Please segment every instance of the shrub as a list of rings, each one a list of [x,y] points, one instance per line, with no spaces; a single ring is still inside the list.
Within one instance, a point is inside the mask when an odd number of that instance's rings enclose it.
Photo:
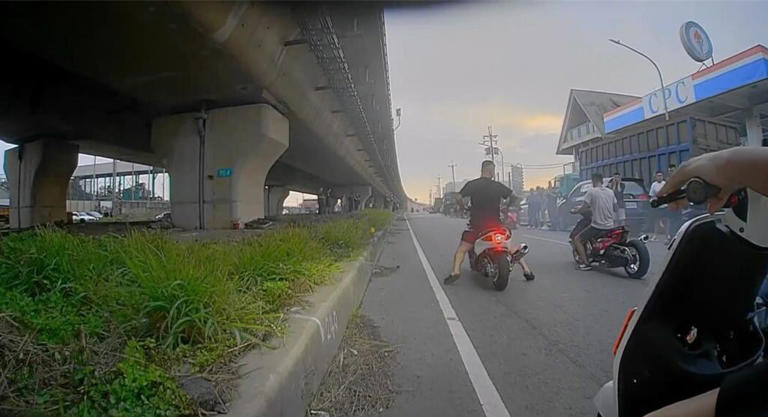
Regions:
[[[131,232],[126,236],[87,237],[49,228],[6,236],[0,244],[0,317],[15,325],[14,338],[22,347],[28,337],[37,356],[55,358],[20,367],[9,348],[0,343],[0,371],[8,381],[14,381],[13,396],[0,396],[0,407],[10,402],[12,406],[64,411],[74,406],[77,415],[144,416],[176,415],[188,412],[187,400],[168,372],[185,362],[201,371],[249,340],[256,344],[279,333],[282,312],[302,295],[328,279],[339,267],[339,262],[357,254],[368,242],[372,228],[381,230],[391,218],[391,212],[367,211],[359,216],[303,226],[291,225],[267,232],[257,238],[232,242],[178,243],[159,232]],[[48,363],[56,365],[56,378],[39,385]],[[123,360],[105,363],[104,356],[112,357],[124,347]],[[8,330],[0,322],[0,337]],[[98,368],[88,363],[100,357]]]

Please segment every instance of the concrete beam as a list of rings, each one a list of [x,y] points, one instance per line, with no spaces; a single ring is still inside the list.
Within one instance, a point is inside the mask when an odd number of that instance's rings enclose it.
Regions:
[[[203,122],[199,113],[186,113],[155,119],[152,124],[152,147],[162,156],[170,174],[171,188],[171,205],[175,224],[186,229],[210,228],[219,229],[232,227],[233,222],[237,222],[242,226],[245,222],[265,216],[264,187],[267,173],[279,156],[288,148],[289,136],[288,120],[266,103],[211,110]],[[200,132],[204,132],[204,143],[201,143]]]
[[[66,220],[66,198],[70,178],[78,164],[78,146],[64,141],[52,140],[37,140],[6,151],[4,169],[9,186],[10,202],[10,225],[14,228],[25,228],[37,225],[57,222]]]

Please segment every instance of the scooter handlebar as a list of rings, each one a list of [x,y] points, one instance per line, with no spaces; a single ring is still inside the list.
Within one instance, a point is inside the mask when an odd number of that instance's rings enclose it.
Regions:
[[[697,177],[693,177],[681,188],[674,191],[666,195],[651,200],[650,204],[652,208],[657,208],[663,205],[685,198],[690,202],[694,204],[699,204],[703,203],[709,198],[717,196],[720,192],[720,188],[707,182],[701,178]]]

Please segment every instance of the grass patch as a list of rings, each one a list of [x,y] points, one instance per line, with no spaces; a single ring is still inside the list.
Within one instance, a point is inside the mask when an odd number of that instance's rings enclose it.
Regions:
[[[180,369],[202,373],[246,347],[261,343],[280,333],[282,312],[338,270],[340,263],[359,254],[367,245],[373,231],[386,227],[392,213],[371,210],[357,216],[303,225],[286,225],[256,238],[230,242],[178,243],[161,233],[132,231],[126,237],[110,236],[91,237],[46,229],[11,235],[0,240],[0,414],[45,415],[175,416],[191,414],[194,409],[172,376]]]

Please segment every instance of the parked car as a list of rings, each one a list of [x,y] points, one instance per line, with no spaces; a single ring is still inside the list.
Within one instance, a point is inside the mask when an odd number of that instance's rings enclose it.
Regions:
[[[634,178],[623,178],[622,181],[625,187],[624,192],[624,198],[626,210],[626,224],[630,231],[635,232],[642,232],[645,228],[646,222],[651,209],[648,192],[644,184],[642,179]],[[559,203],[558,208],[559,221],[558,230],[570,231],[580,218],[580,216],[569,212],[573,207],[582,202],[587,191],[592,188],[591,181],[583,181],[578,183],[563,201]],[[604,184],[607,186],[611,178],[609,177],[604,179]]]
[[[86,223],[95,222],[99,220],[95,217],[90,215],[86,212],[73,212],[73,222]],[[74,217],[77,216],[78,220],[76,222],[74,218]]]
[[[84,213],[88,215],[89,215],[99,220],[104,217],[101,213],[94,211],[88,211]]]
[[[170,222],[172,221],[171,216],[171,212],[169,211],[167,211],[155,216],[155,220],[158,221],[166,221]]]

